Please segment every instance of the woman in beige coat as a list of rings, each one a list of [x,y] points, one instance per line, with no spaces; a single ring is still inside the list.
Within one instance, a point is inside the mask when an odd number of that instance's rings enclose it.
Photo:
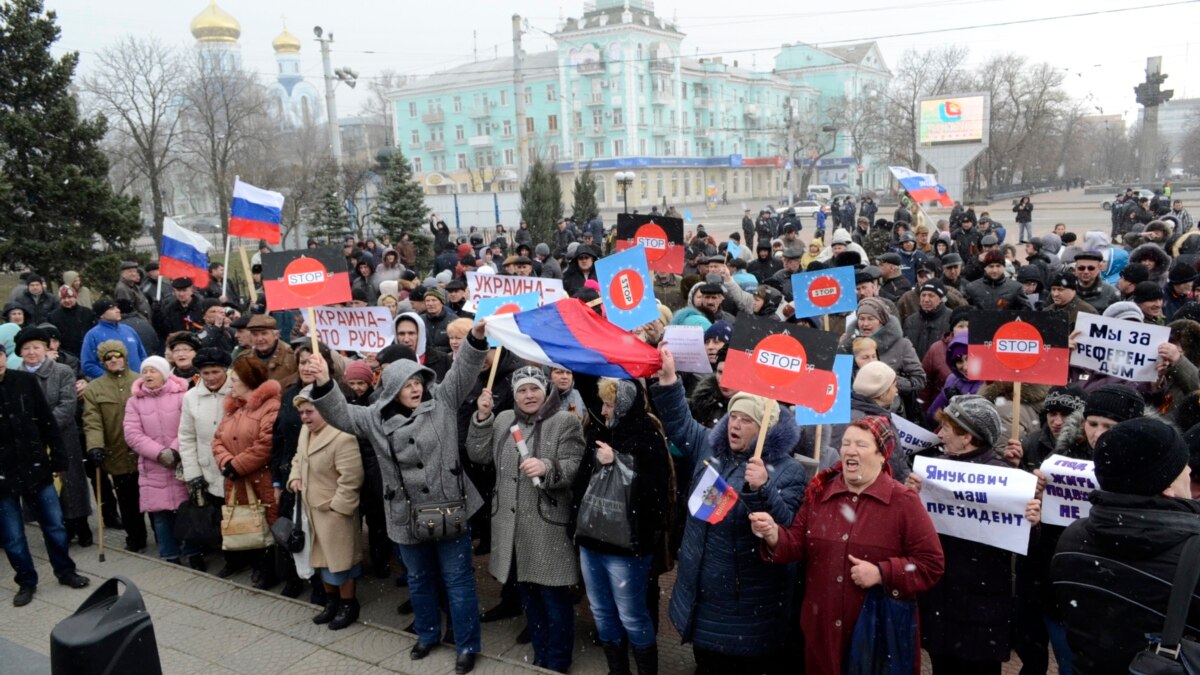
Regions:
[[[357,438],[328,425],[311,402],[311,387],[306,387],[292,400],[305,428],[301,431],[288,482],[288,490],[301,494],[305,517],[312,534],[311,565],[321,577],[327,597],[325,608],[312,620],[317,624],[329,624],[330,630],[340,630],[354,623],[360,614],[355,594],[355,579],[361,575],[362,550],[359,502],[364,476]]]

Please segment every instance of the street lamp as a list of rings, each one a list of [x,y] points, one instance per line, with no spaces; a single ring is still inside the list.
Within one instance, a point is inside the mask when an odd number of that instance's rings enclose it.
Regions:
[[[618,184],[622,189],[625,213],[628,214],[628,199],[627,195],[629,187],[634,183],[636,176],[635,172],[629,171],[620,171],[615,174],[614,177]]]

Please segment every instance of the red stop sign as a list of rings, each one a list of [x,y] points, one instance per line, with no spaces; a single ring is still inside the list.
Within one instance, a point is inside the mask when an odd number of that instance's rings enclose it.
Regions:
[[[315,296],[323,290],[326,282],[333,277],[319,260],[313,258],[301,257],[289,263],[285,269],[282,281],[287,288],[294,294],[301,297],[308,298]]]
[[[641,275],[629,269],[621,271],[615,275],[610,284],[609,297],[614,307],[620,310],[630,310],[639,305],[644,297],[645,293],[644,285]]]
[[[651,221],[638,228],[634,236],[633,245],[645,245],[647,261],[655,261],[666,255],[668,244],[667,236],[662,227]]]
[[[997,361],[1002,365],[1014,371],[1032,367],[1038,363],[1043,353],[1044,345],[1040,332],[1031,324],[1021,321],[1012,321],[1001,326],[992,339],[991,349]]]
[[[775,334],[762,339],[755,347],[753,354],[754,369],[758,378],[769,386],[778,387],[788,386],[805,373],[808,363],[803,345],[789,334]]]
[[[810,302],[817,307],[824,308],[830,307],[837,303],[841,296],[841,288],[834,278],[829,276],[820,276],[812,281],[808,289],[808,297]]]

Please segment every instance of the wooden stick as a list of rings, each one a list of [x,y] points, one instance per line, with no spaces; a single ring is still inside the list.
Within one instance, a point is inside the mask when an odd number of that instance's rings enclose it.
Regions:
[[[102,485],[101,481],[102,477],[101,470],[101,466],[96,466],[96,479],[95,483],[97,507],[99,534],[98,538],[99,546],[99,562],[105,562],[104,520],[102,506]]]
[[[499,364],[503,348],[502,346],[498,346],[495,351],[492,365],[489,374],[487,384],[487,389],[491,390],[493,386],[496,375],[498,371]]]
[[[239,250],[244,272],[244,277],[247,283],[251,300],[251,306],[257,304],[257,292],[253,282],[252,269],[244,246],[239,245]],[[226,269],[226,279],[228,276],[230,270]]]
[[[823,331],[828,332],[830,331],[829,322],[829,316],[829,314],[822,315],[822,327]]]
[[[754,456],[756,458],[761,458],[768,430],[770,420],[777,406],[777,402],[773,399],[768,398],[764,407],[764,412],[757,440]]]
[[[319,350],[314,308],[310,306],[307,309],[307,316],[308,328],[311,341],[311,354],[316,355],[320,354]]]
[[[221,293],[222,296],[226,295],[228,282],[229,261],[232,242],[232,236],[226,233],[226,239],[224,257],[222,264],[225,268],[226,272],[222,280]]]
[[[1018,381],[1013,383],[1012,419],[1012,423],[1010,431],[1010,437],[1015,440],[1020,440],[1020,415],[1021,411],[1022,383]]]
[[[814,459],[816,462],[819,471],[822,448],[822,433],[824,425],[818,424],[815,431],[815,440]]]

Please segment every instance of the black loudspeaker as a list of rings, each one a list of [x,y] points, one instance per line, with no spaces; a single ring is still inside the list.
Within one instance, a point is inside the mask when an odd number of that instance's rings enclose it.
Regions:
[[[127,577],[115,576],[99,586],[74,614],[59,622],[51,632],[51,666],[53,675],[104,675],[135,672],[141,675],[161,675],[162,671],[152,621],[137,587]],[[124,585],[124,593],[118,595],[118,584]]]

